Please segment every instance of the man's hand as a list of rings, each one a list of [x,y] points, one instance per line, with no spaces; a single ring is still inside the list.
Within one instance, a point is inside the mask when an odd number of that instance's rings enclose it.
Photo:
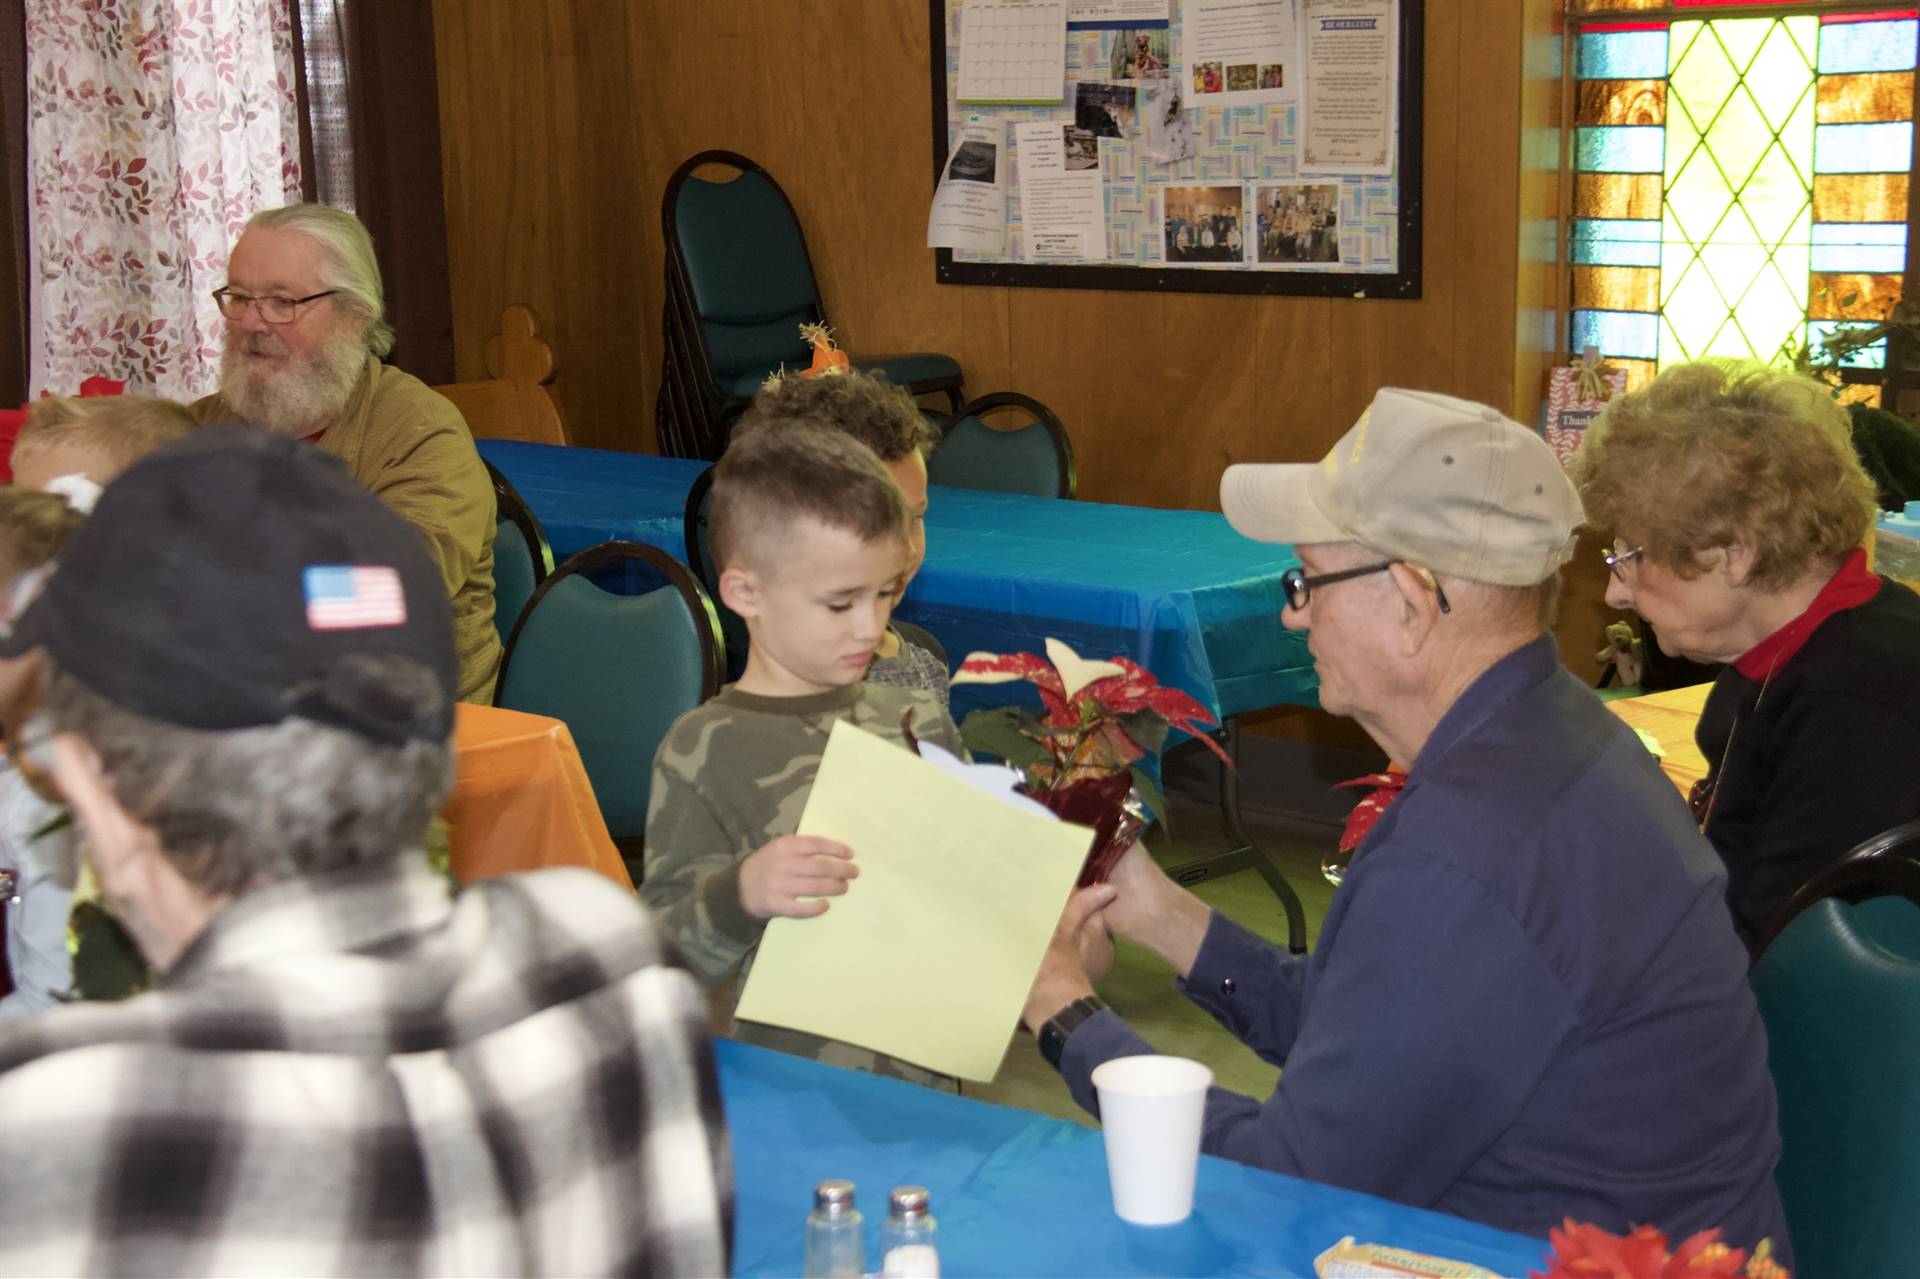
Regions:
[[[1101,884],[1078,890],[1069,898],[1037,973],[1023,1013],[1023,1023],[1035,1033],[1058,1012],[1081,997],[1093,994],[1093,980],[1105,975],[1114,961],[1114,948],[1100,912],[1115,898],[1112,886]]]
[[[1182,978],[1188,974],[1211,920],[1211,909],[1187,890],[1175,883],[1154,861],[1142,843],[1137,842],[1124,853],[1107,879],[1117,895],[1104,912],[1105,921],[1115,934],[1156,951]]]
[[[742,861],[738,878],[741,903],[748,915],[759,920],[782,916],[807,919],[824,913],[830,904],[824,899],[846,893],[849,882],[860,874],[851,849],[835,841],[814,837],[790,835],[777,837]]]

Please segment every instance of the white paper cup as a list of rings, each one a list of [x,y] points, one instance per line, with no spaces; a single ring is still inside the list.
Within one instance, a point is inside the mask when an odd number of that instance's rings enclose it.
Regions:
[[[1098,1066],[1091,1074],[1098,1095],[1115,1211],[1122,1220],[1141,1225],[1168,1225],[1183,1221],[1191,1214],[1206,1093],[1213,1079],[1211,1070],[1197,1062],[1173,1056],[1145,1055],[1113,1059]]]

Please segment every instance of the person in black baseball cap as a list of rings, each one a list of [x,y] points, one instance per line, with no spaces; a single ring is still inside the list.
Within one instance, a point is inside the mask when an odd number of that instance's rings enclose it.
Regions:
[[[294,439],[243,428],[207,428],[140,461],[114,480],[0,642],[0,654],[40,654],[42,704],[15,744],[47,771],[74,814],[105,901],[149,960],[158,987],[123,1003],[57,1008],[0,1032],[0,1101],[10,1152],[0,1163],[0,1273],[725,1273],[728,1155],[699,986],[673,959],[630,891],[579,867],[542,869],[450,889],[422,852],[428,826],[450,792],[457,665],[449,600],[420,533],[353,481],[341,462]]]
[[[418,532],[353,481],[340,462],[285,438],[239,428],[211,428],[139,462],[113,483],[0,640],[0,657],[38,651],[44,664],[43,709],[26,731],[89,832],[107,898],[156,968],[164,969],[224,900],[265,882],[378,858],[418,845],[448,790],[456,673],[449,603]],[[155,900],[181,908],[170,912],[119,889],[109,870],[118,841],[94,834],[90,820],[96,781],[128,816],[150,827],[185,882]],[[350,813],[315,801],[320,795],[361,798]]]

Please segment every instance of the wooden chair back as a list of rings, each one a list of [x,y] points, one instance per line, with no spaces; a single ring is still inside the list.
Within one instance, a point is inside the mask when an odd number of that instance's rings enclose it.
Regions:
[[[557,368],[552,349],[540,334],[538,317],[529,306],[514,304],[502,311],[500,332],[489,340],[484,355],[489,380],[448,384],[432,388],[455,404],[475,438],[500,438],[559,445],[570,444],[564,420],[550,388]]]

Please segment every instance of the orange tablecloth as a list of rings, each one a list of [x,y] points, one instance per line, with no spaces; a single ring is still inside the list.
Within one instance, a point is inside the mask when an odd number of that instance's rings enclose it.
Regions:
[[[1707,763],[1695,744],[1694,731],[1712,684],[1708,683],[1631,698],[1616,699],[1607,703],[1609,708],[1631,727],[1644,731],[1656,739],[1665,753],[1660,761],[1663,769],[1685,796],[1707,772]]]
[[[456,778],[453,794],[443,814],[449,829],[451,869],[461,882],[541,867],[572,865],[596,870],[630,890],[632,882],[606,828],[569,729],[559,720],[500,708],[463,704],[457,707],[455,730]]]

